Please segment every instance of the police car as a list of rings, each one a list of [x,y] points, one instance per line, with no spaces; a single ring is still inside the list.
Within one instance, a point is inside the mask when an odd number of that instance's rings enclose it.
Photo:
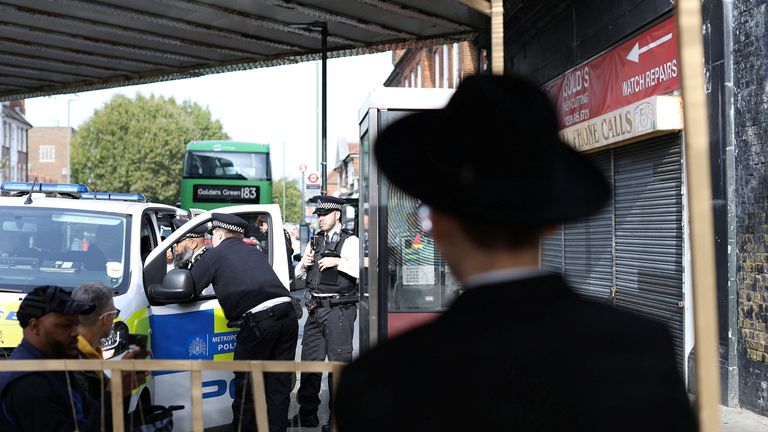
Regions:
[[[195,227],[210,222],[211,212],[200,213],[174,232],[171,220],[177,217],[189,217],[185,211],[168,205],[148,202],[143,195],[89,192],[86,185],[4,182],[0,188],[0,240],[0,347],[6,356],[21,341],[22,333],[15,316],[23,295],[37,286],[49,284],[62,286],[70,290],[85,282],[102,282],[115,288],[115,306],[121,311],[113,326],[113,333],[104,346],[105,357],[118,356],[127,349],[127,334],[146,334],[155,359],[174,359],[229,360],[233,359],[236,329],[229,328],[213,292],[170,305],[166,299],[153,298],[151,286],[160,286],[170,266],[165,255],[178,240]],[[163,405],[185,405],[185,410],[174,414],[175,430],[191,430],[189,372],[159,373],[134,395],[131,403],[134,407],[138,401]],[[234,373],[206,372],[203,376],[203,397],[205,401],[205,423],[207,428],[230,423]],[[247,220],[255,231],[257,217],[267,217],[271,232],[281,233],[283,225],[278,205],[228,206],[215,211],[235,214]],[[288,291],[289,280],[284,239],[280,236],[269,236],[268,260]]]

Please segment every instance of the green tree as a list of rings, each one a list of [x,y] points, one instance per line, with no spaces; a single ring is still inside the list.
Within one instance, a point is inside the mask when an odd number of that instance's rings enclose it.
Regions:
[[[287,179],[284,177],[273,182],[272,195],[273,203],[279,204],[281,207],[283,218],[286,222],[296,223],[300,223],[302,219],[301,211],[302,199],[301,192],[298,184],[298,180],[294,179]],[[285,188],[285,204],[283,200],[283,191]]]
[[[153,201],[173,204],[179,199],[179,189],[185,146],[190,140],[229,139],[220,121],[211,119],[211,114],[207,109],[189,101],[178,103],[172,98],[157,97],[153,95],[146,97],[138,93],[133,99],[123,95],[115,96],[84,123],[73,139],[71,161],[72,177],[74,181],[87,184],[91,190],[117,192],[142,193]]]

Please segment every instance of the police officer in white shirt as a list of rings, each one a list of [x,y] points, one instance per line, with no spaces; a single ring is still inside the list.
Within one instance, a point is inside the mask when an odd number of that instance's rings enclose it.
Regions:
[[[309,312],[303,333],[301,361],[307,361],[336,361],[349,362],[352,358],[352,343],[358,298],[356,289],[360,266],[359,251],[359,239],[341,226],[341,212],[345,201],[335,197],[322,195],[314,197],[320,230],[307,247],[302,260],[296,271],[296,277],[307,281],[309,292],[306,305]],[[320,401],[321,373],[302,373],[297,397],[300,408],[298,413],[290,419],[290,426],[315,427],[319,425],[317,412]],[[323,430],[330,429],[329,425],[324,425]]]

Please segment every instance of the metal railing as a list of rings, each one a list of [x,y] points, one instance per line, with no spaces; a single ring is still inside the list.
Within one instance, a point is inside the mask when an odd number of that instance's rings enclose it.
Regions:
[[[332,385],[335,389],[344,363],[338,362],[300,361],[211,361],[183,360],[110,360],[53,359],[49,360],[8,360],[2,362],[2,371],[93,371],[112,370],[110,388],[112,408],[113,431],[121,432],[125,430],[122,391],[123,387],[122,372],[151,371],[190,371],[192,427],[193,432],[204,432],[202,393],[202,371],[250,372],[257,428],[261,431],[268,431],[267,411],[264,384],[264,373],[280,372],[285,373],[297,372],[332,373],[333,380]]]

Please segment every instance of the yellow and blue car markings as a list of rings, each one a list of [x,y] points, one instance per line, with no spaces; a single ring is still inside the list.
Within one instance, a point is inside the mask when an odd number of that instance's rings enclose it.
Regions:
[[[0,347],[8,348],[15,347],[20,343],[23,337],[23,332],[21,327],[18,322],[17,313],[21,301],[18,294],[11,295],[3,295],[0,298]]]
[[[152,347],[154,358],[158,359],[221,360],[233,360],[236,341],[237,329],[227,327],[227,321],[221,308],[215,308],[172,314],[158,314],[149,316],[149,324],[152,329],[153,342]]]

